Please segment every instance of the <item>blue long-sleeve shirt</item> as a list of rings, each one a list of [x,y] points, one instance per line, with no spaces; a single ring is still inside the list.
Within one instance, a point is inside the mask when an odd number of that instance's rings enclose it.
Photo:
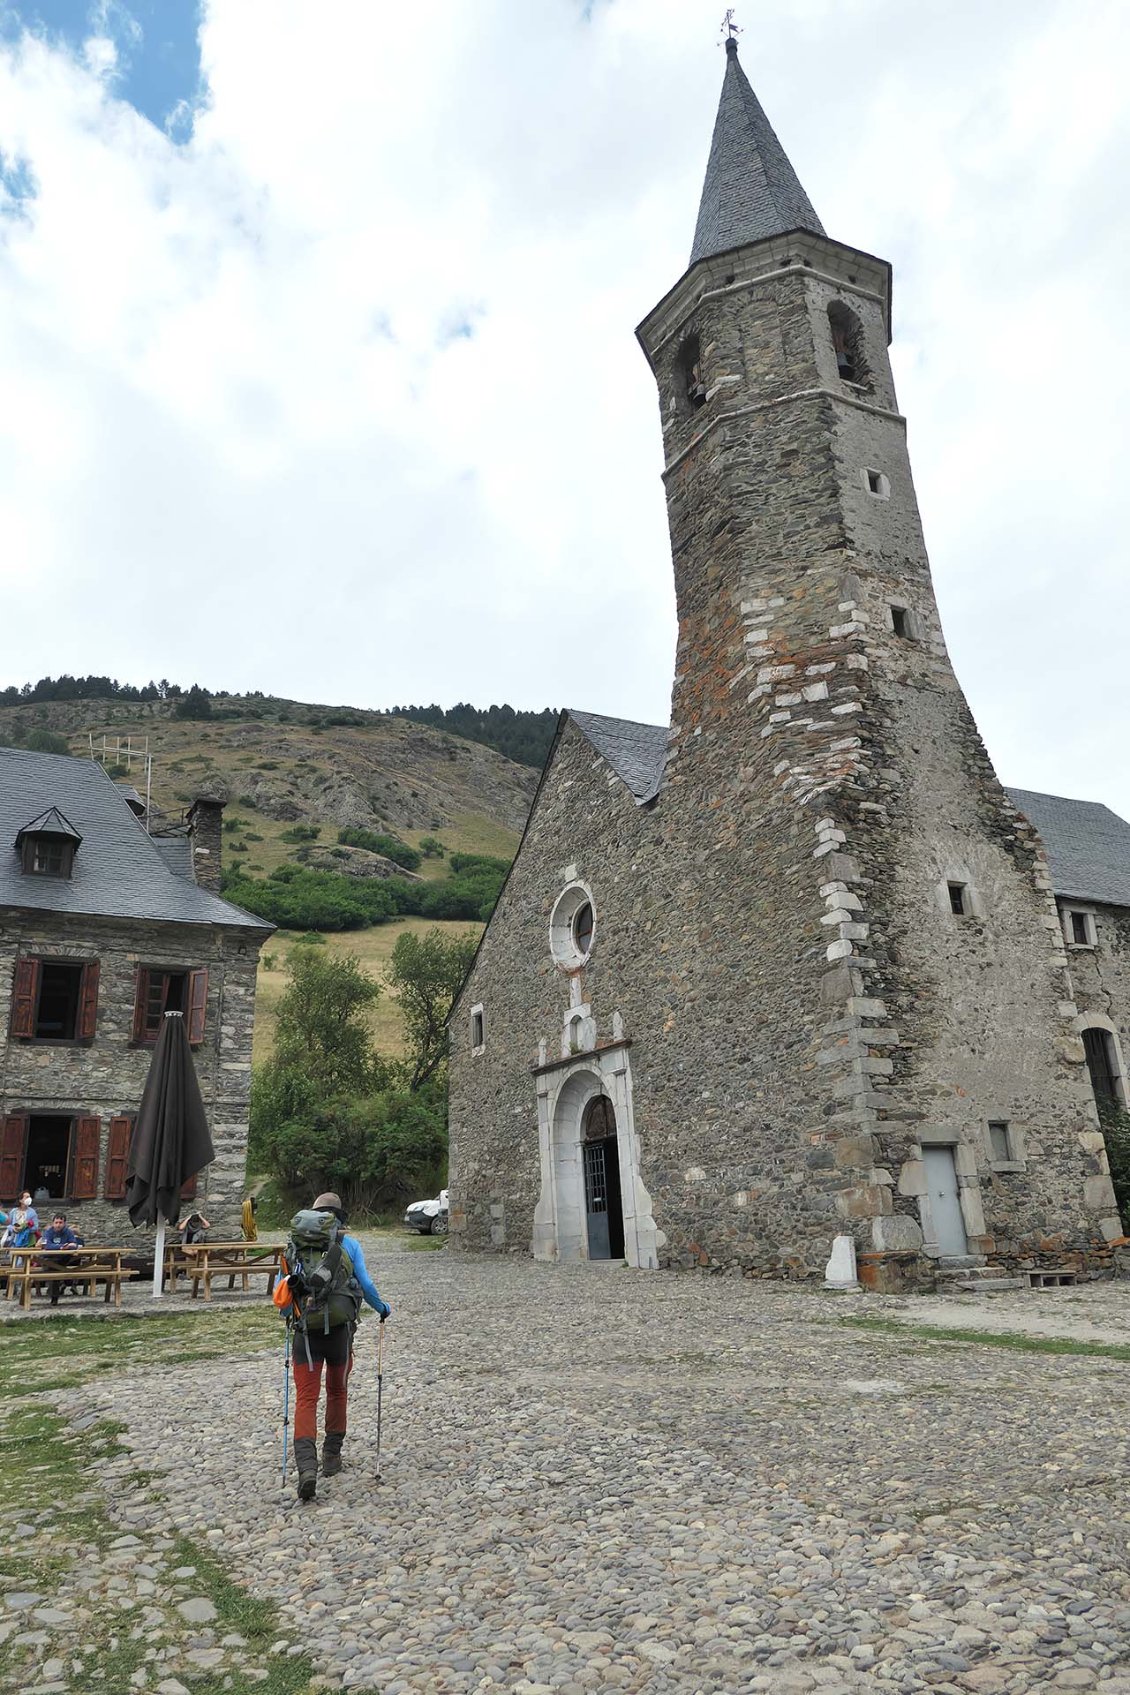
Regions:
[[[376,1311],[383,1313],[389,1310],[379,1293],[367,1269],[362,1248],[357,1238],[350,1235],[342,1235],[341,1245],[350,1258],[353,1268],[354,1276],[368,1305]]]

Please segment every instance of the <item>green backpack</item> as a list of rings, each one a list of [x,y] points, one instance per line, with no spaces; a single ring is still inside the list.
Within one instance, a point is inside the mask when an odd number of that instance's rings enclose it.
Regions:
[[[290,1275],[293,1300],[292,1321],[304,1335],[313,1327],[327,1333],[343,1324],[356,1325],[363,1299],[351,1258],[342,1241],[344,1231],[333,1212],[302,1209],[292,1217],[285,1255]]]

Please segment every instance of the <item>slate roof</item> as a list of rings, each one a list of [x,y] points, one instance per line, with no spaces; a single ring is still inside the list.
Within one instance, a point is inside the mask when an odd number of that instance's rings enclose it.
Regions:
[[[669,735],[668,726],[658,726],[571,710],[568,715],[597,752],[601,754],[625,783],[641,804],[654,798],[658,792],[666,757]]]
[[[825,231],[738,61],[736,40],[727,41],[727,63],[689,264],[734,248],[801,228],[823,236]]]
[[[1130,907],[1130,824],[1104,805],[1018,789],[1008,789],[1011,799],[1038,830],[1047,850],[1054,889],[1058,895],[1105,904]]]
[[[191,844],[187,835],[163,837],[151,837],[153,844],[169,869],[177,876],[189,882],[194,882]]]
[[[0,747],[0,906],[82,915],[204,924],[268,931],[274,927],[174,873],[117,788],[95,761]],[[70,879],[23,874],[14,844],[17,834],[30,818],[57,807],[83,837]]]

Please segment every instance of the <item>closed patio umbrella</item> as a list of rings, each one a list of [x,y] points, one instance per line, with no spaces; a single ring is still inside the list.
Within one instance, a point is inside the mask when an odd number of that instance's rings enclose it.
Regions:
[[[154,1295],[161,1294],[166,1222],[178,1217],[183,1184],[215,1158],[182,1013],[169,1011],[164,1018],[150,1067],[131,1144],[126,1200],[132,1225],[156,1224]]]

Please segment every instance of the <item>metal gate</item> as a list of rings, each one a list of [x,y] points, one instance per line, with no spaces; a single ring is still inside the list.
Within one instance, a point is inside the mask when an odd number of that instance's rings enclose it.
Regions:
[[[608,1143],[602,1140],[583,1144],[586,1215],[589,1255],[589,1259],[607,1259],[611,1257],[609,1214],[608,1174],[606,1162]]]

